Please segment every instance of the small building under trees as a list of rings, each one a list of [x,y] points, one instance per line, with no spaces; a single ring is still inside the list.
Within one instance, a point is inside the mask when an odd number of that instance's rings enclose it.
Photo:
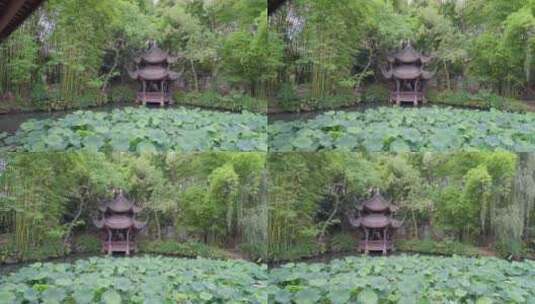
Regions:
[[[120,252],[128,255],[132,252],[137,251],[136,237],[136,233],[145,227],[145,223],[140,221],[136,220],[136,216],[143,209],[136,206],[124,196],[121,189],[114,199],[103,204],[99,209],[101,215],[100,219],[94,220],[95,226],[101,230],[102,251],[111,254],[114,252]]]
[[[172,97],[170,87],[170,82],[177,79],[181,75],[170,70],[170,64],[174,63],[177,59],[159,48],[156,43],[152,42],[147,52],[134,60],[137,65],[137,69],[129,73],[132,78],[139,81],[140,87],[135,101],[144,105],[149,103],[158,104],[163,107],[166,104],[172,103]]]
[[[399,105],[403,102],[409,102],[415,105],[427,102],[425,95],[427,82],[434,75],[430,72],[425,70],[425,66],[432,58],[428,56],[425,56],[414,49],[410,43],[407,43],[403,49],[386,57],[388,64],[388,69],[382,71],[385,78],[393,81],[390,97],[390,102]]]
[[[359,250],[367,254],[370,252],[382,252],[384,255],[393,250],[393,235],[396,229],[401,226],[401,222],[392,218],[399,208],[389,202],[376,190],[372,198],[361,203],[357,208],[358,214],[350,214],[349,221],[352,227],[359,228],[363,232],[359,246]]]

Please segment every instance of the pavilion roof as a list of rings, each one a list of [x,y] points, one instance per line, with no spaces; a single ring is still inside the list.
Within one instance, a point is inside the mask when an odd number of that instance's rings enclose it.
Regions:
[[[171,71],[164,67],[160,66],[147,66],[139,69],[133,72],[129,72],[130,77],[134,79],[141,80],[165,80],[163,79],[176,80],[181,74]]]
[[[404,64],[393,68],[392,70],[384,71],[383,70],[383,74],[386,79],[393,79],[391,78],[406,80],[415,79],[419,78],[429,80],[433,75],[433,73],[423,70],[421,67],[413,65]]]
[[[367,210],[373,212],[394,212],[398,210],[397,206],[393,205],[388,201],[381,195],[380,191],[377,190],[371,198],[362,202],[358,209],[362,211],[363,210]]]
[[[404,48],[388,56],[387,55],[387,60],[392,63],[396,61],[406,64],[422,63],[426,63],[430,61],[431,57],[422,54],[414,49],[409,42]]]
[[[134,60],[138,63],[145,62],[151,64],[172,63],[176,61],[177,57],[170,56],[168,52],[164,51],[157,46],[156,44],[152,44],[148,51],[144,54],[139,57],[138,57]]]
[[[130,201],[124,196],[122,191],[119,192],[119,193],[114,199],[107,202],[102,206],[98,208],[103,212],[107,212],[105,211],[109,210],[116,213],[124,213],[128,212],[139,213],[142,209],[142,208],[135,206],[135,204],[131,201]]]
[[[387,227],[398,228],[401,226],[401,222],[390,217],[382,214],[372,214],[364,216],[358,218],[350,217],[349,220],[351,225],[356,228],[360,227],[371,228],[385,228]]]
[[[94,220],[94,223],[97,228],[101,229],[105,228],[110,229],[125,229],[132,228],[138,230],[143,229],[147,223],[138,221],[132,217],[123,215],[111,215],[113,216],[106,217],[99,220]]]
[[[35,11],[44,0],[0,0],[0,41],[6,38],[17,28],[23,23],[23,21],[31,15],[31,13]]]

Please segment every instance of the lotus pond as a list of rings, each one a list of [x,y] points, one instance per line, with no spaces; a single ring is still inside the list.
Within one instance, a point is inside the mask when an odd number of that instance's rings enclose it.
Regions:
[[[244,261],[223,261],[204,259],[185,259],[151,256],[126,258],[91,258],[73,263],[36,263],[0,278],[0,303],[104,303],[108,304],[121,303],[265,303],[267,298],[267,267]]]
[[[290,121],[274,121],[268,128],[270,149],[274,151],[317,151],[321,150],[378,151],[404,152],[409,151],[446,151],[469,150],[491,150],[504,149],[520,152],[535,150],[535,114],[531,113],[526,114],[503,112],[495,110],[483,111],[437,107],[415,108],[381,107],[360,112],[329,111],[310,120]]]
[[[155,109],[127,107],[109,112],[77,111],[60,118],[40,119],[42,120],[31,119],[21,124],[20,128],[14,134],[0,133],[0,146],[6,151],[61,151],[79,149],[98,151],[150,152],[171,150],[183,152],[216,150],[249,151],[267,151],[267,116],[247,112],[239,113],[220,112],[183,108]]]
[[[332,261],[328,263],[290,263],[271,270],[269,293],[273,303],[472,303],[478,304],[501,303],[535,303],[535,262],[510,262],[494,258],[470,258],[455,256],[449,257],[413,256],[402,255],[389,257],[349,257]]]

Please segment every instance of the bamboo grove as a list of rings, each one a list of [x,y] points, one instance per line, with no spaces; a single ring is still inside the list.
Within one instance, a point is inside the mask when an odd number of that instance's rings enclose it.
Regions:
[[[64,255],[76,250],[75,242],[79,236],[96,238],[97,232],[92,224],[100,202],[110,197],[113,189],[123,189],[136,203],[144,208],[142,215],[149,223],[145,240],[185,242],[189,241],[224,248],[233,248],[252,258],[265,257],[267,240],[267,216],[266,185],[265,156],[261,153],[226,153],[177,154],[136,156],[124,154],[107,155],[84,152],[72,153],[23,153],[4,156],[5,169],[0,176],[2,191],[0,199],[0,231],[3,240],[1,256],[2,260],[9,259],[23,260]]]
[[[216,94],[214,100],[228,94],[264,98],[272,94],[271,87],[281,63],[282,43],[267,43],[279,41],[268,29],[266,8],[262,1],[252,1],[237,0],[218,2],[198,0],[192,1],[161,1],[129,0],[113,1],[93,0],[87,1],[49,0],[0,46],[0,89],[1,111],[28,110],[50,110],[96,106],[109,102],[133,102],[132,97],[136,90],[136,83],[129,80],[127,71],[134,69],[134,59],[146,48],[149,41],[156,41],[160,46],[179,58],[172,69],[181,72],[182,77],[174,84],[184,93],[196,93],[193,97],[199,98],[200,93]],[[177,96],[178,101],[187,97]]]
[[[347,222],[346,215],[362,201],[369,197],[370,189],[379,188],[400,207],[404,225],[399,240],[450,240],[474,246],[493,247],[499,254],[519,256],[530,248],[533,236],[534,220],[533,196],[534,160],[531,154],[516,154],[505,152],[474,152],[399,154],[370,154],[335,152],[316,153],[282,153],[269,155],[270,180],[269,253],[273,260],[293,259],[331,251],[332,243],[345,242],[350,249],[358,241],[349,236],[354,234]],[[336,196],[332,189],[336,185],[342,185],[345,194]]]
[[[532,57],[535,4],[531,1],[514,0],[430,1],[426,0],[416,1],[379,0],[368,1],[346,0],[340,1],[290,0],[270,18],[271,27],[285,43],[284,65],[279,71],[279,99],[273,104],[289,110],[316,108],[333,108],[360,102],[383,101],[387,84],[381,76],[381,71],[386,65],[385,56],[400,47],[402,42],[410,41],[418,49],[434,58],[430,67],[435,73],[433,87],[436,92],[446,94],[436,97],[440,100],[452,94],[458,99],[462,99],[458,93],[484,92],[508,97],[519,98],[531,93],[533,89],[532,73],[535,63]],[[462,101],[468,103],[468,97]]]

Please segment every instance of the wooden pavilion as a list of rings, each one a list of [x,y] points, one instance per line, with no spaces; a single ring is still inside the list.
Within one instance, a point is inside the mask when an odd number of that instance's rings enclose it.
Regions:
[[[43,0],[0,0],[0,42],[6,38],[17,28],[21,25],[23,21],[27,18],[39,7]]]
[[[101,218],[94,220],[95,226],[101,230],[102,251],[111,254],[114,252],[120,252],[128,255],[132,252],[137,251],[136,237],[136,233],[145,227],[145,223],[140,221],[136,220],[136,216],[142,209],[136,206],[124,196],[122,191],[119,191],[119,194],[112,200],[104,203],[99,209],[101,213]]]
[[[432,78],[433,74],[425,70],[425,66],[432,58],[428,56],[425,56],[414,49],[410,43],[407,43],[402,50],[387,56],[388,69],[382,71],[385,78],[393,81],[393,84],[390,96],[390,102],[399,105],[403,102],[409,102],[415,105],[427,102],[425,95],[427,81]]]
[[[401,222],[392,218],[399,208],[385,200],[377,189],[371,198],[361,203],[357,209],[358,215],[353,214],[349,216],[349,221],[352,227],[361,229],[363,233],[358,249],[366,254],[370,252],[380,252],[384,255],[393,250],[393,235],[396,229],[401,226]]]
[[[162,50],[153,42],[146,53],[135,59],[138,68],[133,72],[129,72],[130,76],[140,82],[140,89],[137,94],[136,101],[144,105],[149,103],[158,104],[161,106],[172,102],[172,98],[170,88],[170,81],[175,80],[179,77],[179,74],[170,70],[169,65],[175,62],[177,58],[171,56],[166,52]]]

